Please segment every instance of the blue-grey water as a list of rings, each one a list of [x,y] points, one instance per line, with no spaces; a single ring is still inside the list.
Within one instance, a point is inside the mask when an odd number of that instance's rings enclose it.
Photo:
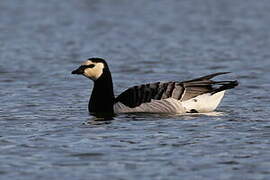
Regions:
[[[24,180],[93,179],[105,180],[144,179],[148,180],[152,179],[225,180],[270,180],[270,99],[269,95],[270,83],[270,4],[269,0],[166,0],[118,0],[113,1],[99,0],[0,0],[0,7],[0,139],[0,179]],[[218,116],[198,115],[190,115],[176,116],[172,115],[126,114],[117,116],[113,121],[98,122],[86,112],[92,84],[87,78],[70,75],[72,70],[88,57],[101,57],[107,59],[113,75],[115,93],[119,94],[128,87],[146,82],[162,80],[184,80],[220,71],[229,71],[234,72],[219,79],[238,79],[241,86],[227,92],[223,101],[217,110],[222,114]]]

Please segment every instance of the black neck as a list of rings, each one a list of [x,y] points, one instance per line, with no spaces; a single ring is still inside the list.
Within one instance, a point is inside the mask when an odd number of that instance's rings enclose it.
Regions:
[[[88,108],[90,113],[95,115],[98,116],[112,116],[114,113],[113,106],[114,102],[114,98],[113,85],[111,74],[108,68],[107,68],[103,70],[103,74],[95,81],[94,82],[94,86],[89,103],[89,104]]]

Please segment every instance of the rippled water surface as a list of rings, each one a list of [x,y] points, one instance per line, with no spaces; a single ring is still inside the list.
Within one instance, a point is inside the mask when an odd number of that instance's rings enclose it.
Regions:
[[[175,0],[165,1],[159,0],[137,1],[59,0],[0,0],[0,94],[1,98],[0,115],[0,179],[21,179],[25,180],[46,179],[105,179],[216,179],[255,179],[266,180],[270,179],[270,124],[269,120],[270,58],[270,32],[269,15],[270,4],[268,0],[255,1],[251,0],[206,0],[202,1],[190,0]],[[117,116],[113,121],[96,121],[87,112],[88,99],[93,84],[85,78],[71,75],[70,72],[84,60],[93,56],[107,59],[113,75],[115,92],[118,94],[128,87],[136,84],[161,80],[184,80],[220,71],[229,71],[234,72],[219,79],[239,79],[240,86],[228,92],[217,111],[222,115],[184,115],[180,116],[170,115],[129,114]]]

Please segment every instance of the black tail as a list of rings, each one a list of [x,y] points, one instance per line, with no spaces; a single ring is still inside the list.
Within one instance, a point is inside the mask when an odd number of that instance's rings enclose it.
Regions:
[[[217,93],[224,90],[231,89],[237,86],[239,85],[237,84],[239,84],[237,80],[233,81],[219,81],[215,82],[214,80],[214,85],[221,85],[221,86],[213,90],[212,93],[213,94]]]

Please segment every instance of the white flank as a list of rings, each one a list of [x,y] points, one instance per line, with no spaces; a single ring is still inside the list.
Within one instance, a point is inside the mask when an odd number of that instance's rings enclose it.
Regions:
[[[119,102],[115,104],[114,105],[114,112],[117,113],[127,113],[138,112],[159,113],[172,113],[183,114],[187,112],[189,112],[193,109],[200,113],[212,112],[216,109],[222,99],[224,95],[225,91],[221,91],[212,95],[209,93],[201,95],[183,102],[180,101],[175,99],[171,98],[160,100],[152,100],[148,103],[144,103],[137,107],[133,108],[128,107],[123,104],[124,103]]]
[[[188,100],[186,101],[181,102],[182,106],[187,110],[187,112],[191,111],[193,109],[201,113],[210,112],[215,110],[221,101],[224,95],[225,91],[221,91],[221,92],[216,93],[212,95],[211,94],[211,93],[204,94]]]
[[[117,113],[124,113],[139,112],[158,113],[185,113],[185,110],[179,102],[178,100],[171,98],[167,98],[169,99],[157,100],[150,100],[152,101],[148,103],[144,103],[137,107],[133,108],[128,107],[123,104],[120,102],[114,104],[114,112]]]

